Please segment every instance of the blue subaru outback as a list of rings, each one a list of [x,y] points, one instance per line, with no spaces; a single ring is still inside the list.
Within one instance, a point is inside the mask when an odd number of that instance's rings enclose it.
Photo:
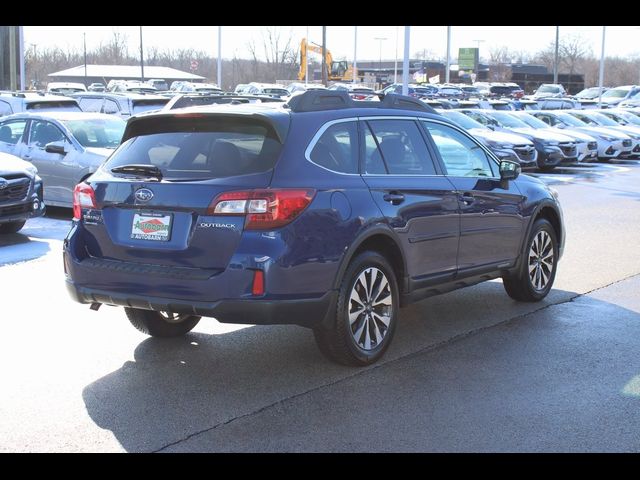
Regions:
[[[203,316],[233,323],[264,324],[295,324],[312,328],[320,350],[331,359],[349,365],[368,365],[378,360],[389,346],[398,320],[400,307],[429,296],[501,277],[508,295],[519,301],[539,301],[550,292],[565,240],[562,213],[554,192],[537,179],[520,174],[518,163],[497,160],[480,142],[418,100],[389,93],[380,101],[353,101],[347,93],[317,90],[292,97],[286,106],[246,105],[216,105],[145,114],[129,120],[121,145],[89,180],[75,187],[73,224],[63,246],[67,289],[75,300],[97,309],[103,304],[123,306],[130,322],[139,330],[152,336],[169,337],[187,334]]]

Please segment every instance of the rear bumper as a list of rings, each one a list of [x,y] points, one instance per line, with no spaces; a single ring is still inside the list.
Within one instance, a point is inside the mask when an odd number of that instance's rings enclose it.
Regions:
[[[327,315],[334,311],[337,298],[337,291],[329,291],[317,298],[289,299],[226,299],[213,302],[189,302],[179,299],[152,297],[118,293],[92,289],[76,285],[71,279],[66,278],[66,287],[73,300],[85,304],[95,303],[159,311],[190,314],[214,318],[223,323],[252,324],[293,324],[309,328],[320,325],[323,321],[331,319]]]

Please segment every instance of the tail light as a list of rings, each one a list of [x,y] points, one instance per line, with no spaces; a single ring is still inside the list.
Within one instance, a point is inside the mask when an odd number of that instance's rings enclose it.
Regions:
[[[225,215],[246,216],[245,229],[256,230],[279,228],[291,222],[305,210],[312,200],[316,191],[312,189],[270,189],[268,190],[256,190],[225,192],[215,198],[207,210],[207,215]]]
[[[88,184],[83,182],[77,185],[76,186],[73,193],[73,219],[78,221],[81,217],[83,207],[84,208],[97,208],[94,189]]]
[[[264,295],[265,291],[264,278],[264,274],[263,270],[254,270],[254,274],[252,288],[252,295],[256,296],[260,296]]]

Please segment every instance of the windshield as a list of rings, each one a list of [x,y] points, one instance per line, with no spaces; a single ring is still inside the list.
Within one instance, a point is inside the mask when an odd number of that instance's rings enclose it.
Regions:
[[[76,101],[46,101],[44,102],[31,102],[26,105],[27,110],[38,110],[39,112],[56,111],[78,112],[82,111],[78,105]]]
[[[586,115],[592,118],[602,125],[609,126],[620,126],[619,124],[610,118],[600,113],[592,112],[590,112]]]
[[[635,115],[631,113],[622,111],[623,112],[616,112],[615,115],[622,118],[630,123],[634,124],[635,125],[640,125],[640,118],[639,118]]]
[[[151,119],[145,122],[138,122],[136,130],[140,134],[125,141],[102,167],[106,170],[130,164],[146,164],[158,167],[161,171],[164,179],[183,180],[187,179],[204,180],[265,172],[273,168],[280,154],[281,146],[270,127],[247,119],[219,118],[205,116],[201,118],[173,118]]]
[[[132,100],[133,108],[133,114],[154,110],[162,109],[165,104],[169,102],[169,98],[165,99],[151,100]]]
[[[441,113],[442,115],[460,125],[462,128],[467,129],[475,128],[480,129],[488,129],[487,127],[478,122],[474,120],[468,116],[462,113],[454,111],[446,111]]]
[[[580,92],[576,95],[577,98],[592,99],[597,98],[599,95],[599,91],[598,87],[593,87],[584,90]]]
[[[584,127],[589,125],[572,115],[567,113],[559,113],[557,114],[556,114],[558,119],[559,119],[564,123],[571,126],[580,127]]]
[[[557,86],[546,85],[542,85],[537,91],[537,93],[551,93],[555,94],[560,92],[560,88]]]
[[[602,98],[624,98],[627,94],[629,91],[629,89],[615,88],[616,89],[611,89],[606,92],[603,93]]]
[[[509,114],[498,112],[493,113],[490,115],[494,118],[504,126],[511,128],[529,128],[527,124],[520,120]]]
[[[517,118],[525,123],[530,126],[537,129],[542,128],[550,128],[546,123],[530,114],[517,114]]]
[[[116,148],[120,143],[126,123],[125,121],[117,117],[105,119],[101,118],[62,121],[72,133],[76,140],[84,147],[107,148]]]

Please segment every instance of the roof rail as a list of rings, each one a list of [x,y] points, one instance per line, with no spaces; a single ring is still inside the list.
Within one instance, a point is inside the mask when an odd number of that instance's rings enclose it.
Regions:
[[[287,106],[294,112],[307,112],[331,110],[351,108],[373,108],[392,109],[415,110],[431,113],[437,113],[432,107],[415,98],[391,93],[384,95],[379,95],[382,101],[355,101],[349,96],[348,92],[342,91],[320,90],[308,90],[303,93],[292,96],[288,102]]]

